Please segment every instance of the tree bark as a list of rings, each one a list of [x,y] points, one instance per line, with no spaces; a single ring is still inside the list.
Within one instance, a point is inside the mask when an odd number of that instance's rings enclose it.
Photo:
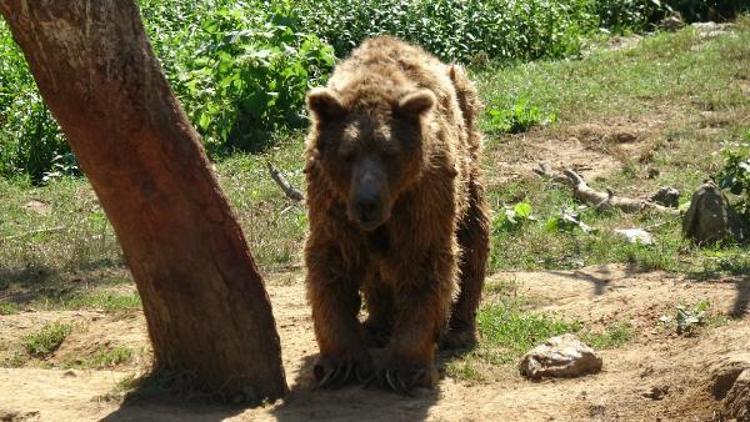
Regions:
[[[241,394],[247,399],[278,398],[288,393],[270,301],[239,226],[211,170],[200,139],[172,93],[149,44],[135,3],[131,0],[0,0],[0,9],[25,54],[42,95],[66,135],[84,173],[88,177],[118,237],[142,299],[155,358],[155,369],[193,371],[204,388],[234,395]]]

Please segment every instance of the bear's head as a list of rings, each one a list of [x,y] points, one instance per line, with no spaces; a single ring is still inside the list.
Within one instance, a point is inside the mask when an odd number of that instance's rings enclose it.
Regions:
[[[365,231],[372,231],[386,222],[390,217],[392,209],[399,197],[403,193],[420,178],[426,162],[425,132],[430,128],[428,117],[435,105],[435,96],[430,90],[418,89],[396,95],[379,95],[371,93],[366,95],[347,95],[328,88],[315,88],[307,95],[307,105],[313,120],[313,136],[308,139],[308,150],[313,150],[314,159],[337,196],[345,202],[348,218]]]

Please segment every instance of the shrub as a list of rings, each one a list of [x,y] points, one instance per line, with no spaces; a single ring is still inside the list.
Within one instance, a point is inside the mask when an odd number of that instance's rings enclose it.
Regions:
[[[665,6],[658,0],[595,0],[594,7],[595,14],[600,18],[600,26],[614,32],[620,33],[630,31],[641,31],[647,29],[662,18],[667,10]]]
[[[716,177],[719,187],[726,190],[737,198],[732,204],[734,210],[742,219],[746,224],[750,225],[750,148],[749,144],[745,144],[734,148],[726,148],[722,150],[724,157],[724,167]],[[750,131],[747,135],[748,142],[750,140]]]
[[[410,1],[396,0],[309,0],[299,3],[300,16],[307,28],[316,28],[320,36],[331,44],[339,57],[344,56],[364,39],[373,35],[389,34],[421,45],[444,60],[467,62],[485,58],[505,60],[512,59],[526,60],[542,57],[559,57],[579,51],[582,36],[596,25],[596,17],[589,12],[588,0],[528,0],[524,1],[502,0],[440,0],[434,1],[414,0]]]
[[[301,113],[306,91],[311,87],[322,83],[334,64],[333,50],[315,35],[299,31],[296,18],[280,7],[255,13],[247,12],[248,8],[233,7],[216,11],[198,23],[202,38],[196,50],[188,56],[179,57],[173,86],[182,99],[189,115],[213,151],[242,150],[256,150],[265,146],[271,132],[284,128],[302,127],[307,120]]]
[[[668,3],[671,8],[679,12],[687,21],[692,22],[710,20],[725,20],[732,19],[742,12],[750,11],[750,3],[746,0],[669,0]]]
[[[69,149],[56,123],[41,99],[22,53],[12,39],[10,32],[4,21],[0,20],[0,176],[8,177],[19,173],[28,174],[35,180],[41,180],[45,172],[49,170],[52,162],[55,157],[68,153]]]

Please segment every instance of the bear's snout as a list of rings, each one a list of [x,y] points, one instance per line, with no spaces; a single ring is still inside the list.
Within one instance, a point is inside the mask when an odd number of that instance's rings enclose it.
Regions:
[[[364,160],[355,165],[355,168],[352,187],[349,200],[349,216],[354,221],[364,230],[369,231],[374,230],[385,222],[389,215],[389,211],[386,205],[388,197],[388,188],[385,175],[380,164],[371,160]]]
[[[382,223],[382,201],[377,193],[372,191],[368,192],[362,192],[356,197],[354,205],[356,214],[356,218],[362,227],[368,230],[372,225],[371,229],[374,229]]]

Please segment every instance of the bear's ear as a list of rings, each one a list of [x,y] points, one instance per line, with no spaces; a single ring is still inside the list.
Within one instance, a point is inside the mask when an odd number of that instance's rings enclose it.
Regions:
[[[418,117],[431,110],[434,106],[436,101],[435,96],[430,90],[425,89],[421,89],[405,95],[398,101],[398,111],[402,114],[411,117]]]
[[[337,93],[330,89],[326,88],[313,88],[308,94],[306,100],[308,109],[315,114],[316,118],[321,121],[325,121],[342,117],[346,112],[340,98]]]

